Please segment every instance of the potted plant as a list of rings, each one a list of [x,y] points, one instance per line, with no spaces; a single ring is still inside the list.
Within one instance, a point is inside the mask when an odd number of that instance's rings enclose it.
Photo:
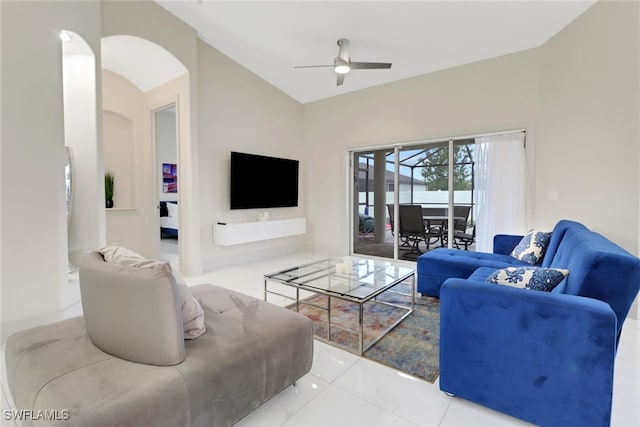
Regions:
[[[112,208],[114,204],[113,201],[115,176],[113,172],[107,171],[105,174],[105,204],[106,208]]]

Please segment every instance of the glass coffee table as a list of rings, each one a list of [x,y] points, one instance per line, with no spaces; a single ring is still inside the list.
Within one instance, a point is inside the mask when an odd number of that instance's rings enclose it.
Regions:
[[[357,351],[351,348],[346,348],[341,345],[337,346],[361,355],[370,348],[392,329],[413,312],[415,301],[415,269],[385,261],[353,257],[326,259],[264,275],[264,298],[266,302],[270,293],[292,300],[296,310],[300,312],[301,305],[310,305],[327,312],[327,338],[315,337],[330,344],[337,345],[332,339],[331,327],[345,328],[332,323],[331,300],[333,298],[357,304],[358,308],[357,328],[353,331],[358,333]],[[372,301],[376,303],[394,307],[394,312],[402,313],[397,319],[369,342],[364,343],[365,304]],[[402,304],[392,301],[384,301],[379,298],[383,293],[394,293],[410,298],[409,303]],[[308,298],[301,299],[301,290],[326,296],[328,301],[326,305],[313,302]],[[278,283],[295,289],[295,297],[274,289]],[[410,279],[411,292],[399,292],[393,288]]]

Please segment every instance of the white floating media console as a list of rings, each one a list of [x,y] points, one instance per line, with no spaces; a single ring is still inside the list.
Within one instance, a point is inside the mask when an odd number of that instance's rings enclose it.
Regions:
[[[293,219],[274,220],[255,222],[233,223],[228,223],[224,224],[220,223],[214,225],[214,239],[216,245],[225,246],[254,242],[284,237],[298,235],[306,233],[306,218],[291,218]]]

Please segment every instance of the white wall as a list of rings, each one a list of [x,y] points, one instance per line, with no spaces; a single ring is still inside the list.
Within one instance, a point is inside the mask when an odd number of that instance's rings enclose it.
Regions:
[[[308,245],[323,252],[346,253],[348,249],[348,180],[346,172],[346,149],[410,141],[426,140],[521,128],[527,128],[528,152],[535,146],[535,124],[538,113],[538,80],[539,54],[536,49],[518,53],[383,85],[304,105],[304,140],[305,158],[308,165],[307,180]]]
[[[67,241],[64,184],[64,148],[62,82],[62,52],[59,31],[68,30],[78,33],[96,54],[96,67],[100,69],[100,38],[104,35],[127,34],[142,37],[155,42],[174,54],[190,72],[190,92],[196,94],[196,31],[152,2],[111,2],[41,1],[25,2],[1,1],[1,23],[2,149],[1,181],[2,213],[1,305],[2,339],[14,330],[61,317],[63,305],[62,291],[68,287],[67,270]],[[181,176],[191,196],[181,207],[187,209],[188,225],[180,233],[192,236],[184,265],[186,274],[201,271],[200,252],[200,227],[198,197],[198,175],[197,112],[186,126],[188,138],[185,145],[188,176]],[[102,178],[102,117],[98,114],[98,175]],[[102,103],[101,92],[97,89],[96,111],[100,111]],[[195,106],[196,95],[185,100],[191,107]],[[95,84],[100,88],[101,76],[98,72]],[[103,183],[95,182],[97,195]]]
[[[69,261],[77,267],[86,253],[104,243],[105,236],[102,191],[96,191],[96,183],[100,182],[100,158],[98,141],[96,100],[97,95],[96,78],[96,64],[95,55],[77,34],[71,34],[72,40],[63,43],[63,82],[65,144],[71,148],[72,170],[72,194],[71,213],[68,231]],[[67,301],[71,304],[76,301]]]
[[[199,80],[198,93],[201,186],[200,193],[202,225],[202,254],[206,269],[231,262],[246,261],[253,256],[262,258],[284,252],[291,252],[300,247],[303,237],[285,238],[231,247],[218,247],[213,244],[212,225],[218,222],[256,221],[259,212],[268,211],[271,219],[302,217],[305,211],[306,190],[304,186],[306,172],[313,160],[303,159],[302,130],[302,105],[203,42],[198,42],[198,75],[207,77]],[[238,210],[231,211],[229,207],[229,164],[231,151],[236,151],[301,160],[299,204],[297,208]]]
[[[2,258],[2,229],[4,225],[1,220],[3,211],[2,209],[3,201],[2,193],[3,185],[2,187],[3,176],[0,172],[0,261]],[[0,342],[4,342],[4,336],[2,333],[2,325],[4,321],[4,317],[2,315],[2,303],[1,298],[3,293],[2,290],[2,262],[0,262]],[[0,372],[0,381],[4,384],[6,384],[6,369],[2,369]],[[2,81],[0,81],[0,98],[2,102],[0,106],[0,112],[4,104],[4,98],[2,98]],[[2,46],[2,38],[6,39],[8,35],[0,31],[0,49]],[[1,131],[1,126],[2,120],[0,120],[0,144],[4,136],[4,135]],[[2,165],[2,147],[0,147],[0,165]],[[0,26],[2,22],[2,7],[0,7]],[[2,60],[0,56],[0,76],[3,71],[1,67]]]
[[[132,118],[109,109],[103,111],[104,171],[114,174],[113,209],[136,209],[136,161],[142,161],[135,156],[136,143],[140,142],[136,137],[136,123]],[[103,78],[103,88],[109,79]]]
[[[594,5],[542,47],[539,149],[540,167],[535,205],[538,223],[544,226],[554,223],[558,218],[569,217],[582,222],[616,242],[631,252],[640,256],[640,2],[601,1]],[[637,301],[630,311],[632,317],[638,318],[640,310]],[[559,200],[549,200],[548,191],[557,191]]]
[[[105,170],[112,170],[115,174],[114,208],[106,209],[106,244],[125,246],[145,256],[151,256],[153,250],[149,224],[151,215],[156,213],[150,204],[150,193],[154,190],[153,178],[149,173],[151,166],[150,144],[146,137],[144,116],[145,112],[144,94],[134,85],[122,76],[106,70],[102,70],[104,161]]]
[[[575,219],[610,238],[633,253],[640,253],[639,227],[638,220],[640,215],[638,194],[640,190],[640,123],[638,119],[640,112],[640,31],[640,3],[603,1],[596,4],[544,45],[541,49],[540,106],[537,159],[538,167],[535,205],[537,225],[548,228],[561,218]],[[548,191],[558,191],[558,201],[549,200]]]
[[[630,251],[638,253],[640,242],[638,236],[639,199],[640,169],[638,162],[640,141],[638,126],[640,64],[638,2],[602,2],[597,4],[540,48],[488,60],[380,86],[304,105],[306,159],[324,159],[320,162],[309,162],[307,209],[309,213],[309,245],[322,251],[345,252],[348,248],[346,149],[407,141],[464,135],[523,127],[527,129],[527,153],[529,164],[536,166],[530,173],[534,198],[532,226],[549,229],[561,218],[575,219],[602,233]],[[561,198],[554,202],[548,200],[549,190],[556,190]],[[327,169],[337,172],[327,176]]]
[[[1,26],[2,146],[1,183],[2,211],[1,215],[2,241],[1,278],[2,340],[19,325],[25,327],[60,317],[63,303],[61,293],[67,282],[67,242],[64,174],[65,157],[63,124],[62,49],[58,34],[62,29],[73,31],[82,36],[94,52],[99,52],[99,4],[92,2],[19,2],[1,1]]]
[[[316,251],[347,252],[348,232],[346,149],[373,145],[463,135],[526,127],[529,157],[536,156],[534,225],[546,226],[560,216],[579,219],[637,253],[640,247],[638,200],[640,196],[638,121],[638,4],[634,2],[600,2],[543,47],[351,93],[302,106],[198,39],[194,30],[152,2],[1,2],[2,94],[1,222],[2,234],[1,284],[3,337],[9,325],[38,315],[55,316],[61,307],[60,290],[67,281],[61,48],[56,32],[65,28],[79,33],[97,54],[100,36],[127,34],[151,40],[175,55],[189,71],[188,86],[190,119],[186,121],[187,138],[180,143],[181,181],[188,194],[181,193],[184,224],[180,235],[189,237],[183,272],[197,274],[203,263],[208,266],[291,250],[305,241]],[[212,242],[212,224],[219,221],[253,220],[259,212],[228,210],[228,157],[231,150],[301,159],[301,207],[271,210],[270,218],[308,216],[309,235],[305,238],[282,239],[235,248],[216,248]],[[560,200],[554,204],[546,200],[549,189],[559,191]],[[100,91],[96,103],[101,106]]]

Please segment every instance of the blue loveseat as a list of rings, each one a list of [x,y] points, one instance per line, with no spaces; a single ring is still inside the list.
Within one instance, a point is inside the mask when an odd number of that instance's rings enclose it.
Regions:
[[[485,279],[497,269],[522,264],[507,255],[522,236],[495,236],[493,255],[441,249],[423,254],[418,260],[418,288],[420,292],[439,295],[441,320],[440,339],[440,388],[444,391],[536,424],[552,426],[605,426],[610,424],[615,356],[622,326],[640,286],[640,260],[615,244],[577,222],[562,220],[555,226],[541,266],[570,269],[569,276],[550,293],[487,283]]]

